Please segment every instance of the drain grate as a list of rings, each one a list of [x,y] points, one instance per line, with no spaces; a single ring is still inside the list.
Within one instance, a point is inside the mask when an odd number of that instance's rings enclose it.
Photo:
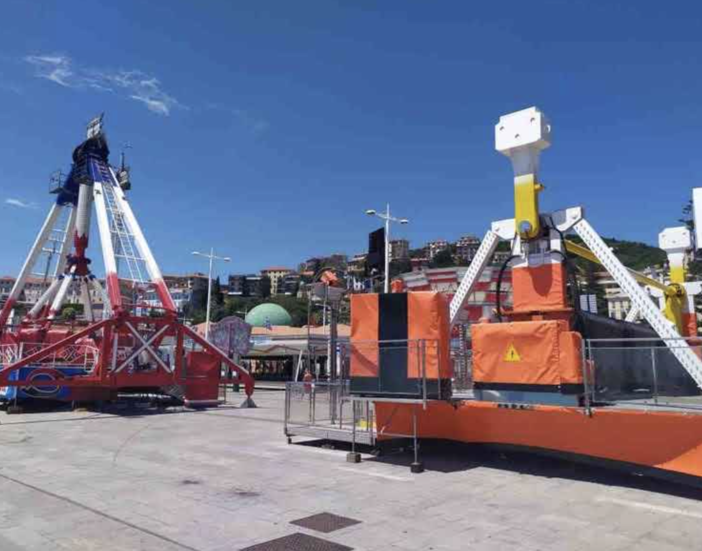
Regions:
[[[291,524],[324,533],[330,533],[360,523],[361,521],[346,517],[324,512],[300,519],[292,521]]]
[[[305,534],[297,533],[286,536],[251,546],[240,551],[352,551],[353,548],[333,542]]]

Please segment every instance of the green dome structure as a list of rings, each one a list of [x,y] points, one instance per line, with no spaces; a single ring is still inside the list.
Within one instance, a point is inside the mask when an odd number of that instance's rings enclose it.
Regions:
[[[265,303],[257,306],[246,314],[245,321],[253,327],[280,326],[292,326],[292,318],[288,312],[282,307],[273,303]]]

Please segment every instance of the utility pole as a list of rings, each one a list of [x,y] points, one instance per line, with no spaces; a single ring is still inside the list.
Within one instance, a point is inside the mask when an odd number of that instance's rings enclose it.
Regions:
[[[366,210],[366,215],[375,216],[385,221],[385,254],[384,262],[385,269],[384,290],[385,294],[390,292],[390,222],[396,222],[400,224],[408,224],[409,220],[405,218],[391,217],[390,206],[388,202],[385,213],[379,213],[373,209]]]
[[[221,260],[225,262],[229,262],[232,260],[228,257],[215,256],[214,252],[214,248],[211,248],[209,254],[196,251],[192,251],[192,255],[201,256],[209,259],[208,284],[206,312],[205,340],[209,340],[210,321],[212,292],[212,273],[214,260]]]

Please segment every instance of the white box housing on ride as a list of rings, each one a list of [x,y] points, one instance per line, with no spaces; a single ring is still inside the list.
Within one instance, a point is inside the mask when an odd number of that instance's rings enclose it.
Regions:
[[[543,150],[551,145],[551,127],[545,115],[537,107],[532,107],[506,115],[500,117],[499,121],[495,127],[495,149],[509,157],[513,149],[524,147],[529,147],[538,150]]]
[[[659,247],[666,252],[683,252],[692,249],[692,237],[690,232],[687,227],[682,226],[678,227],[667,228],[659,233]]]

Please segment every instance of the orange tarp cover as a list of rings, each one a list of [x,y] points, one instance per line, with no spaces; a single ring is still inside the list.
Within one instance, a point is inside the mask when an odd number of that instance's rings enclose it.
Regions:
[[[436,292],[409,292],[407,296],[407,358],[407,378],[421,378],[422,374],[421,349],[423,340],[425,352],[424,372],[428,379],[447,379],[452,377],[452,365],[450,357],[450,330],[448,300],[444,295]],[[378,294],[353,294],[351,298],[351,361],[350,374],[354,377],[378,377],[379,352],[378,347],[380,310]]]
[[[566,272],[564,266],[558,262],[534,267],[517,267],[512,270],[513,302],[513,310],[518,311],[544,311],[562,309],[568,307],[566,292]]]
[[[422,378],[420,340],[424,340],[425,354],[425,364],[424,368],[426,377],[430,379],[450,379],[453,374],[452,363],[450,359],[450,330],[448,301],[445,295],[434,292],[411,292],[407,294],[408,299],[408,340],[410,341],[408,355],[408,378]]]
[[[378,377],[379,373],[378,352],[377,342],[378,338],[379,310],[378,294],[351,294],[351,355],[350,374],[354,377]]]
[[[568,325],[563,321],[530,321],[492,324],[477,324],[472,327],[473,353],[473,374],[475,382],[542,385],[556,385],[582,382],[581,361],[581,343],[579,334],[567,331]]]

